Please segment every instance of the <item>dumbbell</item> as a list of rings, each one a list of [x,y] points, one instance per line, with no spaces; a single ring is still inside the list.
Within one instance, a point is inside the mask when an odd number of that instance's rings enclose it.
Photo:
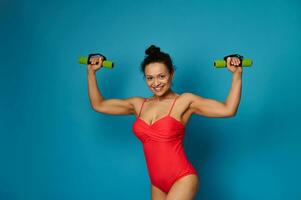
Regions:
[[[215,60],[214,63],[214,67],[217,68],[225,68],[227,66],[227,62],[226,61],[228,57],[236,57],[240,59],[242,67],[251,67],[253,63],[254,62],[250,59],[244,59],[244,57],[238,54],[234,54],[226,56],[225,56],[223,60]]]
[[[88,60],[89,61],[91,57],[103,57],[102,67],[109,68],[107,69],[112,69],[114,67],[114,63],[112,61],[106,60],[106,57],[104,55],[97,53],[93,54],[89,54],[89,56],[87,57],[83,56],[79,57],[78,63],[80,64],[84,64],[86,65],[91,63],[89,62],[88,64]],[[98,64],[98,62],[95,63]]]

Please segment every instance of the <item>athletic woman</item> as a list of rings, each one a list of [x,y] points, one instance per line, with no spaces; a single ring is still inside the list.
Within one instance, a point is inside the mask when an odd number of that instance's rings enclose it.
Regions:
[[[242,84],[242,69],[240,60],[236,57],[227,57],[227,69],[233,74],[231,87],[227,98],[225,102],[220,102],[213,99],[208,99],[189,92],[179,94],[171,88],[175,70],[169,54],[160,51],[159,47],[152,45],[146,51],[147,55],[141,64],[141,69],[144,75],[146,83],[153,95],[146,98],[137,96],[124,99],[105,99],[98,88],[95,75],[96,71],[100,69],[103,61],[103,57],[92,57],[87,67],[88,79],[88,90],[91,106],[95,111],[106,114],[119,115],[128,115],[132,114],[136,116],[133,126],[133,131],[137,137],[142,143],[149,176],[151,183],[151,200],[193,200],[199,188],[199,177],[197,171],[187,159],[183,146],[183,140],[185,132],[185,127],[192,115],[195,114],[210,117],[231,117],[236,114],[240,100]]]

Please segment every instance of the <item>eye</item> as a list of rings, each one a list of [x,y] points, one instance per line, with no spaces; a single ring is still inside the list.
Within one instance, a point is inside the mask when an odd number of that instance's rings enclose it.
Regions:
[[[160,79],[164,79],[165,77],[165,75],[160,75],[159,77]]]
[[[152,77],[148,77],[145,79],[149,80],[152,80]]]

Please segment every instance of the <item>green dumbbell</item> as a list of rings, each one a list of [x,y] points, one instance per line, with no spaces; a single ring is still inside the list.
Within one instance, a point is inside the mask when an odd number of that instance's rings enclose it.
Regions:
[[[227,65],[226,61],[228,57],[238,57],[240,60],[242,64],[242,67],[251,67],[253,63],[254,62],[250,59],[244,59],[243,56],[242,56],[238,54],[234,54],[232,55],[226,56],[225,55],[224,60],[215,60],[214,63],[214,67],[217,68],[225,68]]]
[[[104,58],[103,63],[102,61],[102,66],[106,68],[111,69],[114,67],[114,63],[111,61],[106,60],[106,57],[101,54],[89,54],[89,56],[87,57],[83,56],[79,57],[78,63],[80,64],[84,64],[87,65],[89,60],[90,60],[91,57],[95,57],[98,56],[96,57],[100,56]],[[97,62],[96,64],[98,64]]]

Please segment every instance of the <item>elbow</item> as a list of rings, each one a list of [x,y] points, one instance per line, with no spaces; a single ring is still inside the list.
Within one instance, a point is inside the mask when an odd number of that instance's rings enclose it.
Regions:
[[[238,110],[230,110],[226,112],[226,117],[230,117],[228,118],[233,117],[236,115],[237,111]]]
[[[231,118],[229,117],[234,117],[236,114],[236,112],[232,113],[230,113],[228,117]]]
[[[91,106],[93,110],[97,112],[102,112],[100,113],[105,112],[103,108],[103,107],[100,102],[96,102],[98,103],[95,102],[90,104],[92,105]]]
[[[91,104],[91,108],[95,111],[97,111],[97,106],[96,106],[93,104]]]
[[[238,108],[239,107],[235,107],[225,104],[224,107],[224,114],[225,116],[223,117],[231,118],[229,117],[234,117],[236,115]]]
[[[91,106],[94,111],[97,106],[97,103],[90,101],[90,106]]]
[[[99,112],[99,108],[97,106],[93,106],[92,104],[91,108],[92,106],[93,111]]]
[[[221,115],[223,115],[221,116],[227,118],[234,117],[236,115],[237,109],[235,109],[229,108],[225,106]]]

